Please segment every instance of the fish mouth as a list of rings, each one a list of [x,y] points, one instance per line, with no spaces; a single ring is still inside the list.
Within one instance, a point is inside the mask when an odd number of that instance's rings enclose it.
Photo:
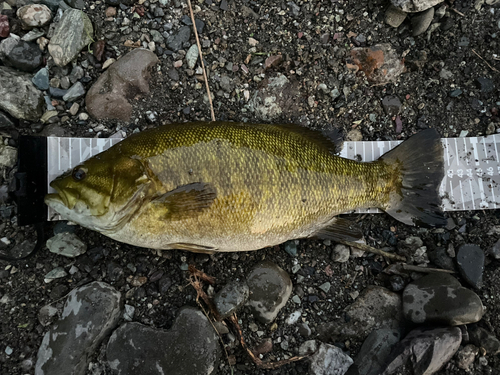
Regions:
[[[53,187],[56,191],[56,193],[47,194],[44,199],[45,203],[50,207],[53,202],[57,203],[62,204],[69,209],[73,209],[80,195],[76,190],[72,189],[59,189],[51,183],[51,187]]]

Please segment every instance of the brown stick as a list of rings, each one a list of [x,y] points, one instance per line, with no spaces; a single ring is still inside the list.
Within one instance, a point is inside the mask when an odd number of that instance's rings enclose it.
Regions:
[[[492,66],[481,56],[473,49],[470,50],[481,59],[489,68],[498,73],[500,73],[497,69]]]
[[[464,14],[461,12],[453,8],[449,7],[448,8],[448,9],[463,17],[466,17],[465,14]]]
[[[456,273],[453,271],[444,269],[432,268],[418,266],[406,264],[402,264],[402,268],[405,270],[418,272],[425,273]]]
[[[188,268],[188,270],[191,275],[192,276],[200,278],[201,280],[206,282],[210,284],[210,285],[214,285],[216,281],[215,277],[210,276],[203,272],[197,269],[196,269],[194,265],[189,265]]]
[[[251,349],[249,349],[244,339],[242,331],[237,319],[236,314],[234,314],[228,318],[232,323],[237,332],[239,339],[240,343],[243,348],[248,354],[256,366],[260,368],[267,369],[275,369],[287,364],[301,360],[307,357],[302,356],[297,356],[287,359],[279,361],[273,362],[264,362],[259,358],[255,354]]]
[[[191,20],[193,24],[194,31],[200,59],[203,72],[204,79],[211,111],[211,117],[212,121],[216,121],[213,107],[211,95],[207,77],[203,59],[201,47],[196,27],[195,20],[190,0],[187,0],[188,5],[190,12]]]
[[[357,248],[361,250],[379,255],[381,255],[390,259],[406,262],[406,258],[402,256],[395,254],[389,253],[379,249],[374,248],[368,245],[355,242],[339,240],[335,240],[335,243],[336,242],[349,246]]]

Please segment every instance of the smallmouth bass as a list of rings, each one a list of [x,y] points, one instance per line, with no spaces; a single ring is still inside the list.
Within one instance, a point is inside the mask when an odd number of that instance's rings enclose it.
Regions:
[[[55,179],[50,184],[58,193],[45,196],[45,202],[63,217],[116,240],[137,246],[158,249],[181,249],[199,252],[255,250],[279,244],[291,239],[317,237],[334,239],[354,236],[348,223],[335,216],[358,208],[377,207],[405,224],[439,226],[446,223],[441,211],[438,187],[444,175],[443,152],[438,133],[432,129],[423,130],[373,162],[359,162],[334,156],[335,145],[319,132],[293,125],[271,125],[222,122],[206,123],[201,122],[166,125],[134,134],[107,150],[93,157]]]

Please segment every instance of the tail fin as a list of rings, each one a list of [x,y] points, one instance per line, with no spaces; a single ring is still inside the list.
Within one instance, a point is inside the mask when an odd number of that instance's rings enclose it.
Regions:
[[[438,190],[444,176],[443,148],[440,141],[440,137],[435,129],[426,129],[413,136],[392,150],[382,156],[379,160],[395,167],[400,173],[398,187],[392,192],[388,204],[383,209],[391,216],[404,223],[410,225],[444,226],[446,221],[441,208],[441,201]]]

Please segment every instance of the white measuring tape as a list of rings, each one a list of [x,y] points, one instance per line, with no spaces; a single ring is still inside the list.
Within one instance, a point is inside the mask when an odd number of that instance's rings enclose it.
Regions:
[[[440,186],[440,193],[443,199],[443,207],[444,211],[495,209],[500,205],[500,151],[500,135],[495,134],[487,137],[451,138],[441,138],[444,150],[445,174]],[[65,171],[74,167],[89,158],[107,149],[122,140],[122,138],[75,138],[47,137],[47,182],[51,181]],[[360,142],[345,142],[342,150],[339,156],[346,158],[368,162],[378,159],[382,155],[398,145],[402,141],[364,141]],[[48,220],[59,220],[58,215],[49,208]],[[360,213],[375,213],[382,212],[376,208],[356,211]],[[49,185],[48,192],[53,192]]]

